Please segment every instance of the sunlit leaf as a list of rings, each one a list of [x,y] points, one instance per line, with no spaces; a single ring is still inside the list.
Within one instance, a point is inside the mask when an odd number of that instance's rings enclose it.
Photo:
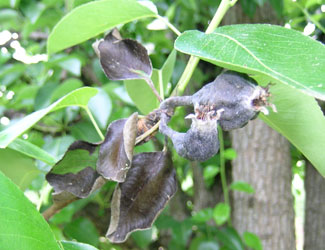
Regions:
[[[154,152],[152,153],[144,153],[134,156],[131,169],[128,172],[125,181],[117,186],[114,192],[111,205],[111,219],[109,228],[106,235],[111,242],[124,242],[131,231],[149,228],[160,212],[176,191],[177,186],[175,173],[170,156],[164,152]]]
[[[0,172],[0,222],[0,249],[13,249],[36,250],[61,250],[49,226],[44,219],[36,209],[34,205],[29,201],[16,185],[12,183],[9,179]]]
[[[154,17],[158,14],[136,1],[132,0],[103,0],[99,1],[95,1],[85,4],[74,9],[63,18],[60,21],[54,28],[49,36],[47,46],[48,54],[52,54],[59,51],[85,41],[121,24],[142,18],[150,17]]]
[[[112,122],[108,128],[107,131],[104,142],[100,145],[99,158],[97,164],[97,170],[104,178],[115,181],[120,182],[124,181],[127,173],[130,168],[132,163],[133,153],[133,149],[135,144],[135,140],[137,132],[137,121],[138,117],[136,112],[127,119],[122,119]]]
[[[321,175],[325,177],[325,156],[324,152],[325,144],[325,118],[318,104],[314,98],[306,95],[296,90],[293,90],[284,85],[277,84],[273,86],[272,85],[270,90],[272,94],[272,102],[276,105],[278,112],[274,113],[272,112],[267,116],[261,114],[260,118],[264,121],[271,127],[276,130],[284,136],[308,158]]]
[[[216,29],[214,33],[207,34],[197,31],[186,31],[176,40],[175,45],[176,49],[184,53],[190,54],[222,67],[250,74],[260,74],[268,76],[275,82],[280,82],[320,99],[325,100],[325,46],[315,40],[310,38],[297,31],[273,25],[263,24],[243,24],[239,25],[224,26]]]

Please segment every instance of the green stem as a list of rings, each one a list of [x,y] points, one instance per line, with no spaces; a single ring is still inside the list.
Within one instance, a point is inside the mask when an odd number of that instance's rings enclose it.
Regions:
[[[172,94],[172,96],[181,95],[182,95],[200,59],[196,57],[192,56],[191,56],[185,69]],[[218,26],[223,18],[225,14],[228,10],[231,7],[238,1],[236,0],[222,0],[216,12],[205,33],[208,34],[213,32]]]
[[[168,21],[169,20],[161,16],[157,15],[157,18],[166,24],[177,36],[180,36],[181,34],[181,32],[172,24]]]
[[[220,151],[219,156],[220,154],[220,174],[221,178],[222,188],[223,191],[225,204],[226,204],[230,207],[229,191],[228,189],[226,177],[225,163],[224,148],[224,143],[223,132],[220,126],[219,125],[219,130],[218,128],[219,134]],[[229,216],[228,221],[228,225],[231,226],[231,219]]]
[[[85,107],[85,109],[92,123],[96,130],[102,141],[104,141],[105,138],[98,126],[95,120],[88,107]]]

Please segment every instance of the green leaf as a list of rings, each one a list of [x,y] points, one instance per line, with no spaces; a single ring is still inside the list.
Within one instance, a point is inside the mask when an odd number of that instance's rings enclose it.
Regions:
[[[140,246],[140,249],[146,249],[153,240],[153,228],[150,228],[150,229],[138,231],[132,232],[131,236],[136,243],[139,248]]]
[[[149,113],[153,110],[159,107],[159,102],[156,97],[153,93],[151,89],[148,85],[145,80],[141,79],[137,79],[133,80],[125,80],[124,83],[127,91],[130,97],[135,104],[138,109],[145,115]],[[154,68],[152,74],[151,78],[154,85],[158,92],[159,94],[159,70],[155,69]]]
[[[23,140],[18,138],[11,143],[10,143],[8,147],[15,150],[20,152],[28,156],[42,161],[50,165],[51,165],[55,164],[56,160],[57,159],[42,149],[35,145],[25,140]]]
[[[308,158],[315,168],[319,171],[321,175],[325,177],[325,156],[324,152],[325,144],[325,118],[320,108],[314,98],[292,89],[284,85],[277,84],[277,85],[271,87],[272,101],[276,106],[278,111],[277,113],[271,112],[268,116],[260,115],[261,119],[267,123],[271,127],[283,135]]]
[[[190,245],[189,250],[220,250],[219,245],[216,241],[205,236],[200,236],[202,237],[196,237],[192,240]]]
[[[224,26],[216,29],[214,33],[210,34],[205,34],[198,31],[188,31],[179,36],[175,43],[175,48],[184,53],[193,55],[219,66],[245,73],[252,74],[259,74],[270,77],[273,82],[279,82],[290,86],[306,93],[320,99],[325,100],[325,47],[320,43],[296,31],[278,26],[263,24],[243,24],[239,25]]]
[[[61,83],[54,91],[51,97],[51,101],[55,101],[60,98],[76,89],[77,89],[83,86],[83,84],[79,79],[71,78],[70,78]]]
[[[258,236],[252,233],[248,232],[244,232],[243,237],[244,243],[249,247],[255,250],[263,250],[263,247],[261,242]]]
[[[64,160],[59,161],[55,166],[51,172],[54,174],[58,174],[62,175],[68,173],[72,173],[76,174],[77,173],[86,167],[90,167],[94,169],[96,169],[96,164],[98,156],[98,151],[97,149],[97,153],[91,154],[88,150],[82,149],[77,149],[75,150],[67,151],[67,152],[64,157]]]
[[[88,3],[74,9],[63,18],[60,21],[54,28],[49,36],[47,46],[48,54],[52,54],[59,51],[85,41],[102,33],[118,25],[142,18],[151,17],[155,17],[156,13],[152,11],[138,2],[133,0],[104,0],[100,1],[96,1]]]
[[[130,97],[135,104],[138,109],[144,114],[148,114],[153,110],[159,107],[159,102],[148,85],[145,80],[139,79],[134,80],[128,80],[124,81],[125,86],[128,93]],[[160,70],[154,68],[153,70],[151,78],[154,85],[160,95],[163,95],[166,91],[169,80],[170,81],[175,64],[176,58],[176,52],[174,49],[169,56]]]
[[[30,158],[18,152],[8,148],[4,149],[0,149],[0,170],[8,177],[18,186],[19,186],[21,190],[25,190],[38,175],[39,175],[40,171],[36,167],[34,161]]]
[[[204,166],[203,173],[204,180],[206,180],[214,178],[220,171],[220,167],[215,165],[209,165],[205,167]]]
[[[254,193],[255,191],[255,189],[248,183],[240,181],[235,181],[237,182],[233,182],[230,186],[230,189],[243,192],[250,193]]]
[[[165,62],[160,70],[160,72],[162,76],[162,83],[164,92],[162,93],[165,93],[169,82],[171,79],[173,71],[175,66],[177,52],[174,49],[169,55]],[[159,90],[160,94],[162,90],[160,88]]]
[[[79,106],[85,108],[90,98],[97,93],[97,89],[88,87],[84,87],[74,91],[63,97],[48,107],[37,111],[28,115],[8,128],[0,132],[0,148],[4,148],[8,146],[12,141],[23,133],[31,127],[46,115],[51,112],[68,106]]]
[[[232,160],[236,158],[237,156],[237,155],[236,151],[232,148],[229,148],[225,150],[224,155],[225,159],[228,160]]]
[[[96,121],[100,128],[105,129],[107,128],[108,120],[112,110],[112,102],[109,96],[102,88],[98,88],[98,94],[91,98],[89,102],[88,106]]]
[[[218,203],[214,209],[213,212],[213,218],[218,226],[222,225],[223,224],[227,221],[230,216],[230,209],[229,205],[228,205],[224,203]]]
[[[98,246],[99,242],[99,235],[96,228],[92,222],[88,219],[87,218],[79,217],[67,225],[64,229],[64,234],[73,239],[75,239],[78,241],[90,244],[94,246]]]
[[[211,219],[213,218],[213,209],[211,208],[206,208],[204,209],[203,209],[194,214],[191,219],[195,222],[198,223],[205,223]]]
[[[238,233],[234,228],[230,227],[226,227],[219,230],[218,229],[215,233],[216,236],[221,243],[223,243],[223,246],[227,248],[224,249],[239,250],[244,250],[244,246],[240,237]]]
[[[98,249],[90,245],[78,242],[68,241],[66,241],[62,240],[61,243],[64,248],[64,250],[98,250]]]
[[[9,250],[18,250],[22,249],[27,250],[61,250],[57,243],[53,234],[49,226],[41,215],[18,188],[17,186],[12,183],[9,179],[0,172],[0,228],[0,249]]]

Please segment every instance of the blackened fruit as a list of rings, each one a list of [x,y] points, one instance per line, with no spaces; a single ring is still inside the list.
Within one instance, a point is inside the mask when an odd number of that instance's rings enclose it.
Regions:
[[[225,109],[221,116],[219,123],[223,130],[227,131],[242,127],[246,125],[248,121],[255,118],[260,110],[265,113],[269,113],[265,106],[269,105],[266,100],[269,95],[267,90],[249,81],[239,74],[235,72],[228,71],[220,75],[212,82],[206,85],[192,96],[192,102],[195,109],[203,105],[204,106],[213,107],[214,110]]]
[[[219,111],[216,116],[209,116],[208,114],[204,117],[199,117],[196,115],[191,115],[187,117],[193,120],[192,121],[191,128],[185,133],[181,133],[173,130],[169,127],[167,125],[169,118],[166,113],[162,113],[161,118],[160,128],[160,132],[169,137],[172,141],[175,149],[178,154],[183,157],[190,160],[195,161],[206,161],[217,153],[219,149],[219,145],[217,125],[217,119],[221,116]]]

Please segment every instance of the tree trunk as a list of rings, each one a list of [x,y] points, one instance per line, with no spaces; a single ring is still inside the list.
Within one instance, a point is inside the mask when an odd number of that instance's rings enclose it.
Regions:
[[[265,124],[260,119],[249,122],[246,128],[235,130],[231,133],[233,147],[237,152],[237,157],[233,162],[232,173],[233,181],[245,181],[251,184],[255,189],[255,194],[251,195],[245,193],[237,192],[232,193],[233,209],[232,214],[234,226],[241,234],[246,231],[252,232],[258,235],[262,241],[265,250],[288,250],[295,249],[293,198],[291,194],[291,183],[292,179],[289,143],[280,135]],[[243,13],[240,2],[228,11],[223,22],[224,24],[247,23],[266,23],[279,24],[281,21],[277,19],[276,15],[271,6],[267,3],[261,8],[257,8],[255,15],[252,19]]]
[[[305,185],[306,195],[305,220],[304,233],[305,237],[304,250],[317,250],[325,248],[325,180],[308,161],[306,168]]]
[[[233,225],[241,234],[246,231],[252,232],[259,236],[261,240],[265,250],[288,250],[295,249],[293,200],[291,192],[291,178],[292,180],[291,167],[290,150],[289,143],[280,135],[260,120],[255,120],[250,122],[245,128],[236,130],[232,132],[232,141],[234,149],[237,151],[237,157],[233,162],[233,181],[244,181],[249,183],[255,188],[255,194],[250,195],[240,192],[233,192]]]

